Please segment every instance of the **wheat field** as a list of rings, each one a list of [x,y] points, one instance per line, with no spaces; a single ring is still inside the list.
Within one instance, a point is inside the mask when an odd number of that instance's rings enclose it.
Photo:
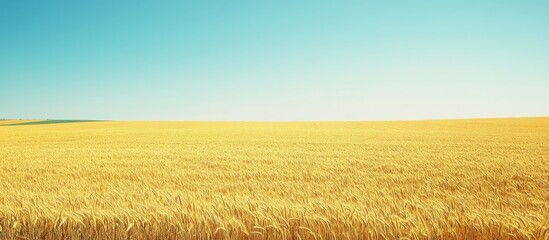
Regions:
[[[0,121],[0,239],[549,239],[549,118],[512,118],[502,119],[372,122],[280,122],[276,123],[236,122],[68,122]]]

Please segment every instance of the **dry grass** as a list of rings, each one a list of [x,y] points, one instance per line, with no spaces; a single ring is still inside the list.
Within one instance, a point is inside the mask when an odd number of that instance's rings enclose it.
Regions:
[[[239,239],[243,238],[258,239],[319,239],[410,238],[493,239],[520,238],[549,239],[549,118],[526,118],[520,119],[447,120],[443,121],[303,123],[217,123],[195,122],[99,122],[9,126],[14,121],[0,121],[0,178],[0,238],[17,239],[21,237],[47,239]]]

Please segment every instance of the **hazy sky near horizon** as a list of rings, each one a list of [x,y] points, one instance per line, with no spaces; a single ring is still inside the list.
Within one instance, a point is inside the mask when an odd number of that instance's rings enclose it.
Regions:
[[[329,120],[369,120],[549,116],[549,1],[104,1],[0,1],[0,118],[99,119],[126,120],[233,120],[256,121]]]

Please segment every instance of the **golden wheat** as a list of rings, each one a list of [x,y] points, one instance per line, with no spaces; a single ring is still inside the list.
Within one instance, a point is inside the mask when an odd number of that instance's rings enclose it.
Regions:
[[[14,125],[17,121],[0,121],[0,239],[243,239],[363,239],[367,238],[454,239],[549,239],[549,118],[524,118],[520,119],[498,119],[380,122],[235,123],[227,122],[89,122],[31,125]]]

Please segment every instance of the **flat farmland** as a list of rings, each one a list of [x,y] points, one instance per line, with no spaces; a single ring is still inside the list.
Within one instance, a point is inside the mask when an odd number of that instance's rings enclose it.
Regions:
[[[64,121],[0,121],[0,239],[326,239],[393,239],[397,238],[424,239],[549,239],[549,118],[510,118],[420,121],[338,122],[172,122]]]

